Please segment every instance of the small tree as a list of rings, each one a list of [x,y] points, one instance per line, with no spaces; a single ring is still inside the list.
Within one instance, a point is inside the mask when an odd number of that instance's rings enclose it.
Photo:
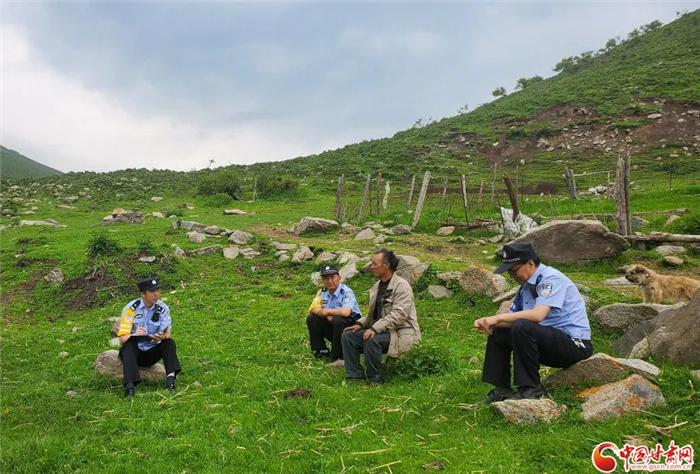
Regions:
[[[239,173],[233,169],[222,171],[211,171],[201,178],[197,190],[197,194],[208,196],[223,193],[227,194],[233,198],[238,200],[238,195],[241,190],[241,179]]]
[[[469,109],[469,105],[468,104],[464,104],[463,106],[459,108],[457,112],[461,115],[464,114],[468,113]]]
[[[516,83],[515,90],[522,90],[532,85],[543,81],[544,80],[541,76],[537,75],[530,78],[519,78]]]
[[[641,30],[642,34],[645,34],[654,31],[658,29],[662,26],[662,24],[659,20],[655,20],[643,26],[642,25]]]
[[[499,97],[507,95],[505,94],[507,93],[505,88],[501,86],[499,87],[497,87],[492,93],[492,95],[495,97]]]

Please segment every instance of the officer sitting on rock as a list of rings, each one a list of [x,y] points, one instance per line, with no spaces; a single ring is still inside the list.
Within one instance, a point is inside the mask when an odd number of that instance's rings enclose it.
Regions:
[[[482,380],[495,386],[489,393],[485,402],[490,403],[507,399],[532,399],[546,396],[539,374],[540,364],[552,367],[566,368],[592,355],[591,332],[584,301],[574,283],[559,271],[541,263],[530,243],[513,243],[504,246],[501,265],[494,273],[508,272],[521,286],[508,313],[477,319],[474,323],[474,328],[483,333],[488,334]],[[514,394],[511,388],[511,352],[513,357],[513,377],[519,391]]]
[[[144,367],[151,366],[162,359],[166,370],[166,382],[165,386],[171,393],[175,393],[175,379],[181,368],[176,352],[176,346],[171,336],[171,319],[168,306],[164,303],[158,301],[160,296],[160,284],[157,278],[147,278],[137,283],[142,297],[129,303],[123,310],[118,334],[121,346],[119,353],[123,366],[123,382],[125,389],[125,397],[130,398],[134,396],[134,388],[141,380],[138,366]]]
[[[344,368],[341,339],[344,329],[355,324],[361,315],[354,293],[348,286],[342,283],[342,279],[337,268],[332,265],[324,265],[320,272],[324,286],[324,290],[319,290],[309,309],[309,314],[306,321],[310,337],[310,344],[316,358],[327,358],[331,360],[328,367],[335,368]],[[325,342],[327,338],[331,343],[331,349],[329,353]]]

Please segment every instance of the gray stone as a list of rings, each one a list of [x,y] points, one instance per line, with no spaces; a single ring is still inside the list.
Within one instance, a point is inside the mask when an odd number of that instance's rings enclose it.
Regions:
[[[66,392],[66,396],[72,397],[76,397],[78,394],[78,392],[71,390],[70,390]]]
[[[278,260],[279,262],[283,262],[289,260],[290,260],[291,257],[287,254],[286,253],[284,254],[279,256]],[[320,276],[320,273],[319,274]]]
[[[210,255],[221,252],[222,246],[217,244],[197,249],[190,251],[191,256],[201,256]]]
[[[110,329],[110,333],[112,337],[117,337],[118,335],[119,330],[121,322],[121,318],[119,317],[112,317],[107,320],[112,323]]]
[[[660,113],[654,113],[647,115],[647,118],[652,119],[658,119],[662,117],[663,115]]]
[[[438,235],[446,236],[451,235],[454,233],[455,227],[453,226],[446,226],[438,229],[437,232]]]
[[[682,266],[685,263],[683,259],[680,258],[675,256],[669,255],[670,256],[665,256],[663,259],[663,263],[669,266],[676,267]]]
[[[690,302],[673,310],[672,314],[666,319],[662,326],[648,335],[650,353],[656,360],[679,364],[686,364],[690,365],[700,363],[700,323],[700,291],[698,291]]]
[[[337,230],[339,226],[336,221],[327,219],[310,217],[303,217],[300,221],[294,228],[294,233],[298,235],[313,233],[323,233]]]
[[[331,262],[335,260],[337,256],[334,252],[333,252],[324,251],[317,257],[316,262],[317,265],[321,265],[322,263]]]
[[[177,258],[186,258],[186,254],[183,249],[178,246],[178,245],[173,243],[171,246],[172,251],[172,255]]]
[[[644,303],[636,304],[616,303],[599,308],[593,315],[605,329],[627,330],[644,321],[652,319],[665,310],[671,308],[671,306],[658,304]]]
[[[576,395],[586,400],[581,407],[584,420],[602,421],[610,418],[614,418],[648,409],[656,405],[667,405],[661,390],[657,386],[640,375],[634,374],[623,380],[598,387],[588,388]]]
[[[118,347],[120,346],[120,342],[119,337],[114,337],[110,339],[108,343],[110,347]]]
[[[507,300],[502,302],[496,312],[497,316],[499,314],[503,314],[508,313],[510,308],[514,301],[515,300]]]
[[[19,226],[40,226],[59,227],[64,228],[67,226],[61,224],[54,220],[50,219],[43,220],[20,220]]]
[[[607,279],[603,282],[607,286],[620,287],[624,287],[637,286],[633,283],[632,283],[624,277],[618,277],[620,278],[611,279]]]
[[[613,354],[624,356],[630,356],[632,350],[638,343],[647,338],[649,334],[664,326],[669,319],[680,309],[681,305],[677,307],[672,307],[662,312],[657,316],[651,320],[645,321],[635,326],[623,334],[623,336],[610,347]]]
[[[224,248],[223,249],[223,254],[224,258],[229,259],[235,259],[240,254],[240,250],[238,246],[229,246]]]
[[[271,244],[276,250],[281,251],[295,250],[297,248],[297,244],[291,243],[284,243],[274,242],[274,240]]]
[[[672,215],[670,216],[669,216],[664,225],[667,226],[671,224],[675,221],[681,217],[677,215]]]
[[[146,263],[153,263],[156,261],[156,257],[154,256],[143,256],[138,259],[139,262]]]
[[[663,256],[678,254],[685,254],[686,250],[683,246],[675,245],[663,245],[656,247],[655,252]]]
[[[208,227],[203,224],[197,222],[191,221],[183,221],[185,220],[179,222],[179,227],[185,230],[186,231],[195,231],[201,233],[203,233],[205,228]]]
[[[313,272],[310,276],[311,281],[314,286],[319,287],[323,287],[323,280],[320,274],[320,272]]]
[[[205,234],[195,231],[191,231],[186,234],[190,242],[198,244],[203,242],[206,238]]]
[[[372,240],[376,238],[376,237],[375,233],[370,228],[363,230],[357,234],[353,239],[357,241],[362,240]]]
[[[203,232],[208,235],[218,235],[222,232],[220,228],[215,225],[211,225],[213,226],[208,226],[204,228]]]
[[[123,369],[121,361],[118,357],[119,352],[116,350],[109,350],[100,354],[97,358],[94,364],[94,368],[97,375],[105,376],[115,381],[121,382],[123,377]],[[154,364],[153,366],[147,367],[138,367],[142,381],[149,382],[164,382],[166,374],[163,364]]]
[[[228,240],[231,242],[240,245],[245,245],[254,239],[254,236],[250,233],[244,231],[236,230],[230,234]]]
[[[373,240],[373,243],[377,245],[380,245],[386,242],[386,236],[384,235],[380,235]]]
[[[497,296],[493,299],[493,303],[499,305],[505,301],[512,301],[517,294],[520,288],[519,286],[515,286],[509,290]]]
[[[503,276],[499,274],[495,274],[490,270],[478,267],[471,267],[464,271],[459,280],[460,285],[466,292],[476,294],[482,294],[493,298],[501,294],[507,290],[508,286],[507,282]]]
[[[694,370],[696,371],[691,371],[690,374],[691,378],[695,383],[700,384],[700,370]]]
[[[638,374],[651,379],[657,379],[661,371],[654,365],[639,359],[632,359],[614,358],[602,353],[598,353],[569,367],[556,371],[544,379],[542,383],[546,387],[588,385],[613,382],[621,379],[632,373]]]
[[[340,269],[339,273],[341,277],[343,282],[349,282],[359,274],[359,270],[357,268],[357,260],[352,260]]]
[[[152,198],[151,196],[151,201],[155,202],[159,202],[162,201],[163,198],[159,196],[153,196]]]
[[[64,276],[63,271],[59,268],[55,268],[57,269],[54,269],[46,275],[45,274],[44,278],[46,282],[55,284],[62,283],[64,280]]]
[[[420,279],[430,266],[430,263],[419,263],[414,265],[408,265],[403,267],[399,267],[395,273],[395,274],[408,281],[412,285]]]
[[[299,263],[303,261],[311,260],[313,257],[313,252],[306,246],[302,246],[292,255],[292,263]]]
[[[429,285],[428,290],[430,295],[437,299],[448,298],[452,296],[454,292],[447,288],[440,285]]]
[[[532,230],[510,242],[528,242],[532,244],[539,257],[546,263],[583,263],[616,256],[631,246],[626,239],[619,235],[611,232],[601,222],[592,220],[555,220]]]
[[[244,215],[248,213],[239,209],[226,209],[228,210],[224,210],[223,213],[225,215]]]
[[[391,228],[387,233],[393,235],[403,235],[410,234],[412,233],[412,229],[410,226],[402,224],[398,224]]]
[[[566,405],[560,405],[550,399],[543,398],[541,399],[531,399],[517,400],[511,399],[499,402],[492,403],[491,406],[505,418],[518,425],[529,425],[541,422],[549,422],[565,413],[567,409]]]
[[[337,262],[339,265],[343,265],[349,262],[354,260],[358,260],[360,258],[356,255],[348,252],[343,252],[339,254],[338,253]]]
[[[450,271],[452,272],[446,272],[438,273],[436,276],[438,280],[444,283],[451,281],[459,280],[462,274],[462,272],[454,271]]]
[[[160,212],[152,212],[152,217],[155,218],[164,218],[164,215]]]
[[[580,293],[584,293],[587,294],[591,292],[591,289],[588,287],[582,284],[578,283],[574,283],[574,284],[579,291]]]
[[[644,359],[650,356],[649,340],[646,338],[636,344],[632,349],[629,355],[630,358],[639,359]]]
[[[241,249],[241,254],[247,259],[253,259],[253,258],[261,255],[260,252],[256,251],[251,248],[243,248],[245,249]]]
[[[490,242],[494,244],[498,243],[502,241],[504,236],[501,234],[499,234],[488,239],[489,241]]]
[[[63,351],[58,353],[58,357],[62,358],[66,358],[69,357],[69,353],[65,351]]]
[[[643,219],[636,216],[632,216],[631,220],[632,228],[638,228],[643,227],[649,224],[649,221]]]

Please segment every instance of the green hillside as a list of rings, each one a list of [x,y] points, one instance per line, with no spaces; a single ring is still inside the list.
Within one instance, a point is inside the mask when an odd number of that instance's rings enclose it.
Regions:
[[[49,167],[30,159],[14,150],[12,150],[0,145],[0,174],[3,179],[17,180],[28,179],[28,178],[35,179],[58,175],[62,175],[62,172]]]

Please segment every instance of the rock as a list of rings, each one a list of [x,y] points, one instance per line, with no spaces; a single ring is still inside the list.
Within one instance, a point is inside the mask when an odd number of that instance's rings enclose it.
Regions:
[[[555,220],[532,230],[510,242],[530,242],[541,259],[547,263],[583,263],[616,256],[631,246],[621,235],[610,232],[607,227],[598,221],[590,220]]]
[[[159,196],[153,196],[152,198],[151,196],[151,201],[154,202],[159,202],[163,200],[163,198]]]
[[[117,337],[118,335],[119,330],[121,322],[121,318],[119,317],[112,317],[108,319],[112,324],[111,323],[110,333],[112,337]]]
[[[299,263],[303,261],[311,260],[313,257],[313,252],[306,246],[302,246],[292,255],[292,263]]]
[[[413,265],[409,265],[402,267],[397,268],[395,274],[408,281],[412,285],[420,279],[430,266],[430,263],[420,263]]]
[[[662,311],[671,308],[671,306],[658,304],[645,303],[635,304],[615,303],[610,305],[604,306],[598,309],[593,315],[604,328],[608,329],[623,330],[627,330],[635,326],[640,323],[654,318]]]
[[[591,292],[591,289],[588,287],[582,284],[578,283],[574,283],[574,284],[579,291],[580,293],[584,293],[587,294]]]
[[[338,253],[337,262],[338,264],[343,265],[349,262],[354,260],[358,260],[360,258],[356,255],[348,252],[343,252],[339,254]]]
[[[632,228],[638,228],[643,227],[649,224],[649,221],[643,219],[636,216],[632,216],[631,220]]]
[[[700,384],[700,370],[694,370],[696,371],[691,371],[690,374],[691,378],[695,383]]]
[[[54,269],[46,275],[44,277],[45,281],[49,283],[55,283],[53,284],[62,283],[64,280],[64,275],[61,269],[59,268],[55,268],[57,269]]]
[[[331,262],[335,260],[337,256],[336,254],[332,252],[324,251],[317,257],[316,261],[316,265],[320,265],[323,263],[327,262]]]
[[[410,234],[412,233],[412,229],[409,225],[400,224],[393,227],[387,232],[391,235],[403,235]]]
[[[203,232],[208,235],[219,235],[222,231],[215,225],[211,225],[213,226],[208,226],[203,229]]]
[[[683,246],[673,245],[663,245],[656,247],[655,252],[663,256],[671,255],[676,254],[685,254],[686,250]]]
[[[310,276],[311,281],[314,286],[319,287],[323,287],[323,280],[320,274],[320,272],[313,272]]]
[[[110,347],[120,347],[120,342],[119,337],[113,337],[115,338],[111,338],[108,343]]]
[[[490,297],[495,297],[507,290],[508,286],[507,282],[503,276],[499,274],[495,274],[491,271],[483,268],[475,267],[469,267],[460,277],[459,282],[461,287],[468,293],[483,294]]]
[[[397,255],[399,262],[397,267],[397,271],[405,267],[419,264],[421,263],[419,259],[418,258],[406,255]]]
[[[636,344],[632,349],[629,355],[630,358],[637,359],[644,359],[650,356],[649,340],[646,338]]]
[[[64,198],[65,201],[68,202],[73,203],[78,201],[79,199],[79,197],[77,196],[72,196]]]
[[[602,421],[606,419],[619,417],[626,414],[648,409],[655,405],[666,405],[665,400],[661,391],[656,385],[639,375],[635,374],[623,380],[598,387],[589,388],[580,392],[576,395],[587,400],[581,406],[584,420]]]
[[[488,239],[488,241],[494,244],[498,243],[502,241],[504,236],[502,234],[498,234],[500,235],[497,235]]]
[[[111,219],[106,218],[98,225],[108,225],[120,223],[129,224],[143,224],[143,215],[139,212],[129,210],[125,210],[121,208],[117,208],[112,211]]]
[[[436,276],[438,280],[444,283],[451,281],[457,280],[461,277],[462,273],[457,271],[451,271],[453,272],[448,272],[438,273]]]
[[[70,390],[66,392],[66,395],[70,397],[76,397],[78,394],[78,392],[71,390]]]
[[[681,217],[677,215],[672,215],[670,216],[669,216],[664,225],[667,226],[671,224],[675,221]]]
[[[327,219],[310,217],[303,217],[300,221],[294,228],[294,233],[297,235],[312,233],[323,233],[337,230],[339,226],[336,221]]]
[[[618,277],[620,278],[610,279],[605,279],[604,284],[608,286],[618,287],[622,287],[637,286],[633,283],[632,283],[624,277]]]
[[[438,229],[437,232],[438,235],[446,236],[451,235],[454,233],[455,227],[453,226],[446,226]]]
[[[61,351],[63,352],[59,352],[58,357],[62,358],[66,358],[69,357],[69,353],[65,351]]]
[[[64,228],[68,226],[63,225],[54,220],[50,219],[44,220],[20,220],[19,226],[42,226],[57,227]]]
[[[190,251],[191,256],[200,256],[211,255],[222,251],[222,246],[217,244],[197,249]]]
[[[424,470],[431,469],[440,470],[444,470],[445,468],[445,464],[440,461],[434,461],[432,462],[423,464],[422,469]]]
[[[652,119],[658,119],[662,117],[662,114],[660,113],[654,113],[647,115],[647,118]]]
[[[143,256],[138,259],[139,262],[146,263],[153,263],[156,261],[156,257],[154,256]]]
[[[659,313],[659,315],[650,320],[642,322],[625,332],[622,337],[611,346],[611,352],[618,355],[631,357],[631,353],[634,347],[656,330],[663,327],[666,323],[683,305],[677,305]]]
[[[101,375],[116,381],[121,382],[123,377],[123,370],[121,361],[118,357],[118,350],[109,350],[100,354],[97,358],[94,364],[94,368],[97,375]],[[163,364],[154,364],[153,366],[147,367],[138,367],[142,381],[149,382],[164,382],[166,374]]]
[[[181,249],[178,245],[173,243],[171,246],[172,251],[172,255],[177,258],[186,258],[186,254],[183,249]]]
[[[236,244],[241,245],[245,245],[254,239],[253,235],[245,231],[235,230],[230,235],[228,240]]]
[[[663,323],[662,327],[657,329],[648,336],[650,352],[655,360],[688,365],[700,363],[700,323],[700,291],[698,291],[688,304],[663,312],[657,318],[669,312],[673,311]]]
[[[515,286],[509,290],[497,296],[493,300],[493,304],[500,304],[505,301],[509,301],[508,302],[512,301],[517,294],[520,288],[519,286]]]
[[[181,221],[180,220],[179,227],[187,231],[195,231],[201,233],[203,233],[205,228],[208,227],[203,224],[197,222],[191,221],[183,221],[185,220]]]
[[[669,266],[676,267],[682,266],[685,263],[683,259],[680,258],[675,256],[669,255],[670,256],[665,256],[663,259],[663,263]]]
[[[230,246],[223,248],[223,254],[224,258],[230,259],[234,259],[240,254],[240,250],[239,247],[235,246]]]
[[[548,388],[560,386],[569,386],[588,385],[613,382],[622,379],[632,372],[651,379],[656,379],[660,373],[658,367],[639,359],[631,359],[615,358],[603,353],[598,353],[577,363],[570,367],[556,371],[542,381],[543,385]]]
[[[191,231],[186,234],[190,242],[198,244],[203,242],[206,238],[205,234],[195,231]]]
[[[447,288],[440,285],[429,285],[428,290],[430,295],[437,299],[448,298],[452,296],[454,292]]]
[[[503,302],[502,302],[496,312],[496,314],[504,314],[509,312],[510,308],[514,301],[515,300],[507,300]]]
[[[158,212],[152,212],[152,217],[155,218],[164,218],[164,215],[162,213]]]
[[[528,425],[540,422],[548,422],[562,415],[567,409],[566,405],[559,405],[551,399],[543,398],[541,399],[533,399],[517,400],[511,399],[499,402],[492,403],[491,406],[505,418],[518,425]]]
[[[357,268],[357,264],[358,260],[352,260],[340,269],[339,272],[343,282],[348,282],[354,278],[359,274],[359,270]]]
[[[251,248],[243,248],[245,249],[241,249],[241,254],[247,259],[253,259],[253,258],[261,255],[260,252],[256,251]]]
[[[376,236],[374,232],[370,229],[365,229],[357,234],[353,239],[357,241],[362,240],[372,240],[376,238]]]
[[[290,260],[291,257],[287,254],[286,253],[284,254],[279,256],[278,260],[279,262],[283,262],[289,260]],[[320,272],[319,275],[320,277]]]
[[[244,215],[248,213],[239,209],[226,209],[228,210],[224,210],[223,213],[225,215]]]
[[[284,251],[293,250],[297,248],[297,244],[291,243],[284,243],[274,242],[274,241],[270,244],[278,251]]]
[[[524,234],[538,227],[538,224],[531,218],[520,212],[517,217],[513,220],[513,210],[500,207],[500,211],[504,228],[503,233],[505,240],[510,240],[517,236]]]
[[[381,235],[377,237],[373,240],[373,244],[380,245],[386,242],[386,236],[382,235]]]

